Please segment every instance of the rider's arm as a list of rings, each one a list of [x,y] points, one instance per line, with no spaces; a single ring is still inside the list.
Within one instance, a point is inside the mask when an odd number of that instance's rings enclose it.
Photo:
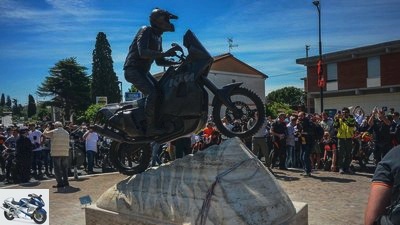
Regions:
[[[371,186],[371,189],[368,201],[367,207],[365,211],[364,222],[365,225],[373,225],[376,218],[384,213],[385,209],[390,203],[391,191],[391,187],[381,182],[373,182]]]
[[[43,132],[43,136],[46,137],[51,138],[53,134],[53,132],[48,128],[46,128]]]
[[[82,138],[83,138],[85,141],[90,132],[90,130],[88,130],[83,134]]]
[[[160,39],[160,49],[151,49],[150,44],[149,44],[152,38],[152,31],[150,27],[143,27],[139,32],[137,40],[138,52],[140,56],[140,58],[147,59],[157,59],[172,55],[172,53],[168,51],[164,53],[162,50],[161,43],[162,45],[161,36]]]
[[[158,66],[164,66],[166,67],[179,64],[179,62],[176,62],[168,60],[163,57],[161,58],[157,58],[155,61]]]
[[[395,147],[387,153],[383,159],[379,162],[374,173],[372,180],[371,189],[366,210],[364,219],[365,221],[365,225],[372,225],[376,218],[381,215],[385,212],[385,208],[390,205],[392,194],[392,188],[394,184],[397,184],[400,177],[398,174],[400,167],[400,162],[398,159],[400,156],[400,147]]]

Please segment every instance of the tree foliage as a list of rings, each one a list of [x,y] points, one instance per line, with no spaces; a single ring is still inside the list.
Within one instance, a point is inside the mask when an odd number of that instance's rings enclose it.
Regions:
[[[11,108],[12,105],[11,98],[8,94],[7,96],[5,105],[10,108]]]
[[[74,57],[70,57],[57,62],[54,67],[51,67],[48,75],[38,88],[37,93],[40,97],[52,97],[47,103],[47,105],[58,107],[62,109],[64,118],[70,118],[71,113],[80,113],[86,110],[86,109],[90,103],[90,90],[89,88],[90,80],[86,73],[87,68],[79,65]]]
[[[298,106],[304,106],[305,102],[305,97],[306,97],[305,93],[302,89],[294,87],[290,86],[292,87],[286,87],[270,92],[267,96],[268,103],[269,102],[273,102],[284,103],[288,105],[292,108],[298,108]]]
[[[30,94],[29,93],[28,100],[28,109],[27,114],[28,118],[30,118],[36,114],[36,106],[35,101],[32,95]]]
[[[93,56],[92,71],[91,94],[91,98],[94,103],[97,96],[107,96],[108,103],[113,103],[121,101],[121,93],[118,84],[118,79],[114,71],[110,45],[106,37],[105,33],[99,32],[96,38],[95,48],[93,51],[92,58]]]
[[[39,106],[37,112],[37,118],[43,121],[47,121],[51,120],[51,110],[44,104],[39,104]]]
[[[100,104],[92,104],[92,106],[91,104],[85,112],[84,115],[84,120],[88,122],[93,123],[97,114],[97,112],[104,106]]]
[[[272,116],[270,117],[275,118],[277,117],[279,113],[291,114],[293,111],[288,104],[283,103],[279,102],[272,102],[266,105],[266,115],[268,116]]]
[[[22,117],[24,116],[23,112],[24,108],[21,104],[16,104],[18,103],[14,104],[13,104],[12,108],[12,112],[13,116],[18,117]]]
[[[128,89],[128,92],[138,92],[138,90],[134,85],[130,85],[132,86]]]
[[[5,97],[4,93],[2,93],[0,101],[0,106],[3,107],[5,106]]]

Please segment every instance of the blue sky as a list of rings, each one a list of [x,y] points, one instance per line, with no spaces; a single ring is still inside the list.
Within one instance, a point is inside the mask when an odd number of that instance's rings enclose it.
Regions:
[[[71,57],[76,57],[79,64],[88,67],[87,74],[91,74],[92,53],[98,32],[104,32],[111,46],[115,72],[123,83],[123,90],[126,91],[131,85],[124,80],[122,67],[129,46],[139,27],[148,24],[148,15],[154,7],[160,7],[178,15],[179,19],[174,22],[176,29],[175,33],[165,33],[163,37],[165,50],[173,42],[182,43],[182,36],[187,29],[191,29],[213,56],[228,52],[227,38],[232,38],[237,47],[233,48],[231,52],[234,56],[269,76],[266,82],[266,93],[287,86],[303,87],[301,79],[306,73],[304,67],[295,63],[295,59],[305,57],[305,45],[310,45],[310,56],[318,55],[318,21],[317,11],[311,0],[204,0],[200,1],[180,0],[35,0],[0,0],[0,92],[17,99],[19,103],[25,104],[30,93],[36,98],[36,90],[48,74],[48,69],[60,60]],[[400,0],[321,0],[322,42],[324,53],[400,39]],[[158,72],[163,69],[153,65],[152,72]]]

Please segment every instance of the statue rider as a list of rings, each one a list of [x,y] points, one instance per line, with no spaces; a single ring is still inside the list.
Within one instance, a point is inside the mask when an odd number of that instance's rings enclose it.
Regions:
[[[129,52],[124,65],[124,71],[125,79],[132,84],[147,97],[145,104],[145,116],[147,124],[146,136],[156,136],[165,133],[164,129],[157,126],[156,109],[157,103],[159,99],[159,93],[157,81],[149,72],[152,64],[155,61],[158,66],[170,66],[177,63],[164,58],[167,57],[175,56],[175,50],[172,48],[165,52],[162,49],[162,34],[169,31],[174,33],[175,29],[174,26],[169,20],[179,18],[165,10],[155,8],[150,15],[150,26],[144,26],[140,28],[129,48]]]

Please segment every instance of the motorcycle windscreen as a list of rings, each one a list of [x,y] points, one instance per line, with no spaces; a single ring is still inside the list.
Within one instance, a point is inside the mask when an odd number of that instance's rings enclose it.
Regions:
[[[200,42],[191,30],[188,30],[185,34],[183,40],[183,44],[188,50],[188,56],[187,60],[192,61],[190,60],[199,59],[213,60],[211,56],[208,52]]]

